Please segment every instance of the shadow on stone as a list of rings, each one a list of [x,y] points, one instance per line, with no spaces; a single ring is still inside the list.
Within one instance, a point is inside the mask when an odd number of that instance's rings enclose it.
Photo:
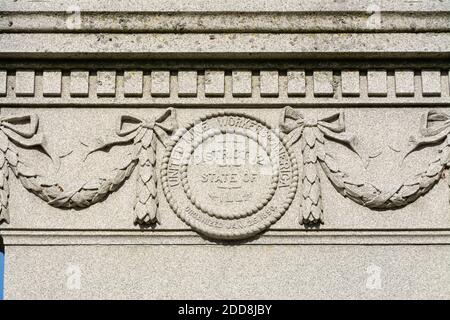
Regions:
[[[4,254],[5,253],[5,249],[4,245],[3,238],[4,237],[0,236],[0,253]]]

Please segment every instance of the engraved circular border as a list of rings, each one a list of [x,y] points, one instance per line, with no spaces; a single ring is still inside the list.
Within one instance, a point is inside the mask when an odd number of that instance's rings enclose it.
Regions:
[[[220,219],[236,219],[249,216],[261,210],[269,203],[276,191],[279,179],[279,169],[273,163],[272,155],[262,143],[255,137],[244,130],[239,128],[229,129],[215,130],[211,131],[204,136],[193,143],[187,161],[188,162],[196,148],[202,143],[211,138],[220,134],[238,134],[251,139],[263,148],[264,151],[270,160],[272,167],[276,173],[271,175],[271,179],[269,191],[265,193],[261,204],[256,204],[251,208],[241,213],[232,213],[224,216],[223,214],[217,213],[215,209],[201,204],[192,193],[189,184],[187,177],[188,164],[184,164],[181,169],[181,181],[186,195],[193,205],[204,213]]]
[[[193,122],[185,128],[179,130],[167,144],[166,150],[161,165],[161,178],[163,191],[170,206],[180,219],[190,226],[194,230],[202,234],[216,239],[227,240],[235,240],[247,238],[260,233],[280,219],[290,206],[295,196],[297,189],[299,177],[298,168],[295,152],[287,147],[287,137],[281,133],[274,131],[273,132],[280,141],[287,152],[291,164],[292,172],[292,179],[288,195],[282,206],[282,210],[278,211],[269,218],[261,223],[244,229],[234,230],[219,230],[200,223],[196,220],[185,214],[179,208],[171,192],[168,184],[167,171],[170,158],[173,149],[182,136],[194,126],[206,120],[218,117],[227,116],[231,116],[244,117],[255,121],[269,129],[273,128],[265,122],[253,116],[244,113],[223,111],[208,114],[200,118]]]

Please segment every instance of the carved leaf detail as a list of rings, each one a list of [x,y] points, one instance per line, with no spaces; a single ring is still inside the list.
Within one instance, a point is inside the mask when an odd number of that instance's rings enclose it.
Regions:
[[[296,143],[300,138],[302,133],[302,128],[297,128],[292,131],[292,132],[288,134],[287,139],[286,145],[289,147]]]
[[[317,161],[317,157],[314,151],[307,145],[304,150],[303,152],[304,162],[314,163]]]
[[[0,223],[4,221],[8,223],[9,223],[9,217],[8,202],[9,196],[8,175],[9,177],[7,164],[4,160],[3,163],[0,167]],[[0,151],[0,155],[4,156],[2,151]]]
[[[431,164],[430,165],[427,170],[426,174],[428,177],[432,177],[439,173],[442,168],[442,165],[441,165],[439,160]]]
[[[301,210],[301,216],[300,224],[311,225],[323,223],[323,219],[322,215],[323,211],[322,206],[321,191],[320,178],[318,172],[318,158],[316,154],[316,149],[323,145],[319,140],[315,141],[317,137],[314,131],[318,131],[317,128],[306,128],[304,132],[305,136],[301,138],[301,142],[306,141],[306,138],[311,140],[300,144],[304,146],[302,150],[303,162],[303,177],[302,181],[303,187],[302,194],[303,198]],[[308,131],[309,139],[306,135]],[[325,149],[321,148],[322,152]]]
[[[142,182],[146,183],[152,178],[153,172],[152,172],[153,170],[148,165],[143,167],[142,168],[140,172],[140,177],[142,180]]]
[[[4,166],[3,165],[5,164],[5,156],[3,152],[0,152],[0,168]]]
[[[106,198],[108,194],[118,189],[131,174],[139,162],[139,170],[137,183],[136,206],[137,223],[146,222],[155,222],[158,216],[156,208],[158,204],[157,195],[155,166],[156,162],[156,136],[171,134],[176,128],[176,122],[174,110],[169,108],[154,122],[146,122],[131,116],[121,116],[120,121],[120,127],[114,135],[110,135],[107,139],[99,139],[92,147],[91,153],[104,148],[121,143],[134,143],[133,151],[123,158],[119,165],[108,176],[91,179],[78,187],[71,190],[65,190],[59,184],[48,177],[36,176],[33,166],[18,161],[17,153],[2,131],[0,129],[0,150],[4,149],[4,158],[0,157],[0,167],[7,167],[6,162],[2,159],[6,158],[13,172],[17,174],[19,180],[25,188],[53,206],[67,208],[81,208],[89,206]],[[30,121],[37,127],[37,117],[33,117]],[[132,122],[124,130],[122,124],[126,121]],[[3,182],[7,176],[7,170],[3,171]],[[44,148],[44,139],[37,143]],[[159,125],[158,132],[154,128]],[[2,216],[3,209],[0,213],[0,220]]]
[[[36,174],[33,170],[33,169],[27,166],[20,162],[19,161],[17,169],[19,174],[23,176],[29,177],[33,177],[37,175]]]
[[[0,129],[0,149],[4,154],[7,151],[9,143],[8,138]]]
[[[428,192],[440,178],[442,173],[445,168],[449,154],[450,147],[445,143],[438,152],[439,157],[430,161],[427,167],[424,171],[412,175],[406,179],[395,190],[382,190],[365,181],[360,181],[355,177],[351,177],[346,173],[341,171],[337,163],[331,155],[327,154],[324,160],[318,157],[325,174],[339,193],[349,198],[355,202],[373,209],[388,209],[402,207],[415,200],[422,195]]]
[[[314,147],[314,145],[316,141],[316,137],[313,129],[309,128],[305,128],[304,132],[303,132],[305,140],[306,140],[306,144],[310,146],[310,147]]]
[[[315,165],[306,165],[304,169],[305,171],[305,176],[310,183],[311,183],[315,182],[317,175],[317,171]]]
[[[14,152],[10,149],[9,148],[6,152],[6,158],[10,165],[14,167],[17,165],[18,161],[16,153]]]
[[[405,198],[410,196],[414,194],[419,191],[420,187],[420,185],[418,184],[415,185],[405,186],[401,188],[401,190],[398,194],[400,197]]]

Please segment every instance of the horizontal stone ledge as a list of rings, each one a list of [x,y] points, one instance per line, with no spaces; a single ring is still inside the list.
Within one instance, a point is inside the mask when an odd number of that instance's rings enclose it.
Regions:
[[[395,1],[387,0],[350,0],[341,1],[331,0],[266,0],[262,1],[246,0],[228,0],[223,2],[215,0],[143,0],[121,1],[99,0],[95,1],[85,0],[54,0],[50,2],[40,1],[28,1],[2,0],[2,11],[7,12],[55,12],[66,11],[74,7],[79,7],[81,11],[96,12],[233,12],[237,13],[246,12],[288,12],[292,11],[309,12],[316,12],[367,11],[368,7],[375,4],[383,11],[449,11],[449,0],[432,0],[422,1],[400,0]]]
[[[209,99],[193,98],[188,97],[184,98],[137,98],[133,97],[120,99],[107,97],[96,99],[91,99],[80,97],[66,98],[64,99],[51,97],[39,98],[22,97],[18,98],[0,98],[0,108],[17,107],[25,108],[46,107],[66,107],[81,108],[86,107],[90,108],[94,107],[105,108],[137,107],[142,108],[165,108],[169,105],[173,107],[188,108],[186,107],[199,108],[261,108],[283,108],[287,105],[300,108],[329,107],[361,108],[380,107],[405,108],[428,107],[450,107],[450,97],[435,97],[431,96],[422,98],[400,97],[394,99],[379,97],[367,98],[347,97],[349,98],[336,99],[328,97],[310,98],[297,97],[280,99],[281,98],[267,97],[263,99],[253,99],[245,97],[232,98],[218,98],[214,97]]]
[[[212,245],[217,244],[264,245],[450,245],[450,230],[442,230],[397,230],[387,231],[379,230],[351,231],[337,230],[333,231],[277,230],[270,230],[259,236],[246,240],[231,242],[224,242],[206,239],[191,231],[108,231],[104,230],[92,231],[50,231],[28,230],[0,230],[0,235],[3,239],[3,245],[8,246],[37,245],[156,245]]]
[[[90,58],[131,59],[141,58],[188,59],[202,59],[206,58],[221,59],[292,59],[357,58],[446,58],[450,56],[450,33],[398,33],[394,34],[384,33],[351,33],[333,34],[327,33],[311,34],[307,33],[299,34],[179,34],[172,33],[158,34],[84,34],[68,33],[46,34],[42,33],[28,34],[13,33],[15,34],[0,34],[0,58],[59,58],[82,59]]]
[[[414,12],[410,11],[392,12],[380,12],[379,16],[369,9],[367,11],[345,12],[243,12],[238,14],[231,12],[205,12],[199,13],[189,12],[83,12],[78,13],[62,11],[56,12],[3,12],[0,21],[0,32],[9,33],[32,33],[36,32],[45,33],[64,32],[87,33],[95,32],[134,33],[157,32],[202,33],[238,33],[242,32],[253,33],[264,33],[277,32],[282,33],[323,32],[450,32],[450,9],[445,12]]]
[[[220,70],[241,70],[245,69],[255,71],[265,69],[265,70],[274,69],[280,70],[301,69],[311,70],[328,69],[334,70],[357,69],[385,69],[389,70],[404,69],[418,70],[425,69],[431,69],[450,70],[450,64],[449,59],[429,59],[425,58],[421,59],[404,59],[399,57],[395,59],[391,58],[385,59],[300,59],[212,59],[133,59],[129,60],[125,59],[105,59],[101,60],[95,59],[80,59],[76,60],[54,59],[28,59],[24,58],[18,59],[0,59],[0,69],[12,72],[19,69],[32,69],[36,70],[57,69],[65,71],[69,71],[74,69],[97,70],[103,69],[108,70],[141,70],[162,69],[171,71],[186,70],[205,70],[209,69]]]

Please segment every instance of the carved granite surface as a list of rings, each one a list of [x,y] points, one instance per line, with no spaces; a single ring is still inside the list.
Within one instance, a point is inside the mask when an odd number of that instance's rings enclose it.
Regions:
[[[0,250],[6,250],[6,298],[34,298],[39,291],[46,298],[142,298],[399,298],[450,297],[450,173],[450,4],[449,0],[413,1],[296,0],[238,1],[111,1],[57,0],[52,3],[0,0]],[[65,281],[72,278],[74,270],[80,273],[80,288],[73,291]],[[382,284],[370,284],[372,272],[383,275]],[[38,265],[44,255],[49,264]]]
[[[233,239],[250,237],[263,231],[280,219],[288,209],[298,214],[297,223],[282,224],[290,229],[319,228],[321,224],[327,225],[324,211],[336,212],[333,206],[325,211],[324,202],[328,196],[348,205],[348,199],[372,211],[374,216],[385,221],[388,212],[393,216],[409,204],[424,196],[442,179],[444,184],[450,158],[449,136],[450,132],[450,117],[445,111],[435,110],[413,111],[416,116],[412,124],[416,129],[407,131],[409,135],[393,137],[381,121],[374,126],[375,131],[385,131],[385,140],[375,148],[371,144],[371,139],[359,137],[348,129],[359,125],[349,123],[345,116],[352,110],[325,111],[303,110],[287,106],[282,109],[267,110],[271,117],[280,119],[272,125],[248,111],[197,112],[200,116],[191,116],[189,112],[178,110],[193,120],[179,124],[175,107],[160,111],[141,110],[141,116],[117,113],[114,127],[106,129],[109,133],[80,138],[63,151],[48,142],[38,121],[46,116],[31,115],[3,116],[1,120],[2,146],[2,221],[9,223],[10,170],[25,189],[56,208],[76,210],[73,215],[83,215],[82,210],[106,199],[112,192],[119,192],[133,199],[132,207],[123,213],[134,212],[127,223],[114,226],[123,229],[143,228],[172,229],[165,216],[175,214],[195,230],[212,238]],[[372,175],[378,170],[370,170],[374,163],[379,163],[389,170],[398,170],[382,185]],[[84,179],[74,178],[66,188],[60,170],[63,163],[72,158],[71,165],[66,164],[64,170],[74,172],[83,171]],[[94,165],[103,172],[99,175],[89,172],[85,165],[94,155],[98,156]],[[400,125],[407,110],[393,112],[385,110],[398,119],[386,123]],[[39,160],[53,167],[48,173],[41,169],[35,156],[40,153],[48,157]],[[361,111],[351,119],[355,122],[363,116],[365,121],[372,121],[369,112]],[[125,184],[133,184],[134,192],[119,190]],[[323,192],[324,179],[334,188]],[[351,225],[358,226],[360,222],[356,216]],[[76,153],[81,161],[73,165]],[[28,218],[20,217],[18,227]],[[295,197],[299,203],[290,206]],[[119,157],[116,152],[119,149],[124,149]],[[159,209],[161,201],[167,208]],[[75,115],[80,113],[75,109],[70,112]],[[344,197],[337,197],[332,193],[339,193]],[[449,199],[448,191],[442,198]],[[12,217],[11,226],[17,225]],[[416,154],[422,154],[418,162]],[[88,115],[94,112],[86,110]]]

